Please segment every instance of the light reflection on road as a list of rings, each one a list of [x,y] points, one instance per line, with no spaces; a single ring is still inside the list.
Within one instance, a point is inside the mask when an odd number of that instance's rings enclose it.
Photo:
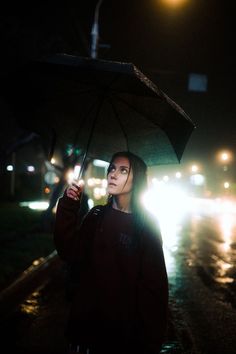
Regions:
[[[155,204],[155,208],[151,210],[152,203],[149,203],[149,208],[158,219],[161,229],[163,239],[163,243],[168,275],[170,279],[178,278],[178,263],[180,258],[189,266],[195,268],[198,273],[203,276],[204,280],[209,286],[235,294],[236,272],[236,203],[228,200],[220,199],[187,198],[177,199],[178,203],[172,203],[167,199],[163,205],[161,199]],[[180,206],[184,200],[184,209]]]

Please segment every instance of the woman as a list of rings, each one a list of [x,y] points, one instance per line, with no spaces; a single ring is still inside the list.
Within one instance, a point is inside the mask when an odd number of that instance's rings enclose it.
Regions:
[[[141,196],[147,185],[147,168],[144,162],[137,156],[129,152],[118,152],[113,156],[109,166],[107,175],[109,196],[107,205],[95,207],[86,215],[78,230],[76,226],[77,212],[79,207],[82,189],[75,184],[67,188],[64,195],[58,202],[54,236],[55,243],[59,256],[77,270],[78,281],[79,285],[73,296],[70,315],[66,331],[66,335],[71,346],[70,354],[74,352],[96,354],[129,354],[158,354],[165,338],[167,319],[168,297],[168,284],[160,232],[157,225],[143,208],[141,202]]]

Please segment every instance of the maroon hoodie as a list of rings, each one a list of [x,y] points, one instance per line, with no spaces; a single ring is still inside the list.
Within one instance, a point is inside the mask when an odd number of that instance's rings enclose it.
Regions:
[[[56,248],[60,257],[77,269],[78,285],[72,300],[71,310],[66,333],[69,340],[75,343],[90,346],[103,345],[120,347],[119,351],[125,347],[137,352],[139,350],[147,354],[159,353],[160,348],[165,338],[167,322],[168,294],[168,283],[160,232],[157,225],[152,228],[150,223],[146,223],[142,230],[137,230],[134,224],[133,215],[116,210],[107,205],[94,207],[85,217],[81,226],[77,229],[77,216],[80,203],[64,195],[59,201],[57,209],[54,237]]]

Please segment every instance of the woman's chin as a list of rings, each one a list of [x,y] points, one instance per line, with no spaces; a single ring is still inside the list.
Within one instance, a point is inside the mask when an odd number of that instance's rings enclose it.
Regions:
[[[108,187],[107,189],[107,193],[110,195],[116,195],[117,193],[114,188],[115,187]]]

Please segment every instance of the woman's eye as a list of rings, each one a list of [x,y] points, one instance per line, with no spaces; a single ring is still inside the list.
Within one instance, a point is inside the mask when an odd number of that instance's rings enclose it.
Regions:
[[[121,169],[121,173],[123,174],[127,174],[128,172],[128,170],[126,169]]]

